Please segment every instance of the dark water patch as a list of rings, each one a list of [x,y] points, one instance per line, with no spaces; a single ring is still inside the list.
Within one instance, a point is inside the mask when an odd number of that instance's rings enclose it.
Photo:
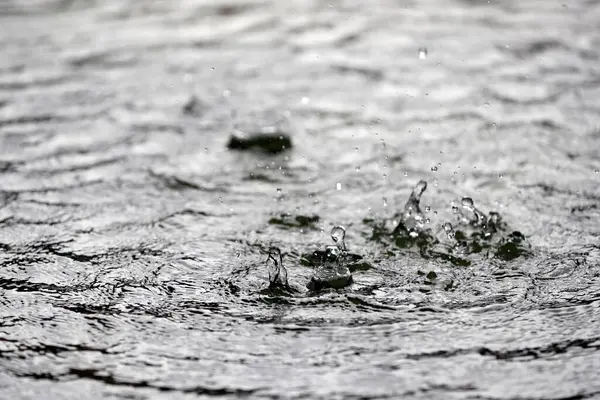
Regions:
[[[67,172],[81,172],[94,169],[100,167],[122,163],[126,158],[126,156],[115,156],[117,157],[112,157],[96,160],[88,163],[65,166],[64,167],[52,168],[28,169],[26,173],[43,176],[50,176],[60,174]]]
[[[203,102],[196,96],[191,96],[182,108],[182,113],[185,115],[193,116],[197,117],[202,116],[209,106]]]
[[[585,213],[586,211],[595,210],[599,208],[599,204],[589,204],[585,205],[581,205],[577,206],[571,208],[571,213],[574,214],[581,213]]]
[[[374,68],[354,66],[350,65],[335,65],[331,68],[342,73],[355,73],[364,76],[370,80],[379,81],[383,79],[384,75],[383,71]]]
[[[8,126],[12,126],[30,124],[38,124],[50,122],[59,122],[65,119],[57,115],[34,115],[32,116],[23,116],[10,118],[0,119],[0,128]]]
[[[592,350],[596,350],[600,348],[600,338],[592,338],[590,339],[576,339],[568,341],[551,343],[544,346],[506,350],[495,350],[485,347],[463,349],[443,350],[428,353],[406,354],[405,358],[417,360],[425,358],[451,358],[467,354],[478,354],[485,357],[491,357],[502,361],[513,362],[511,361],[519,362],[536,360],[546,358],[550,358],[560,354],[563,354],[574,349]]]
[[[132,67],[136,65],[138,61],[134,54],[123,54],[122,52],[105,51],[101,52],[92,52],[92,53],[68,59],[67,61],[72,67],[79,68],[89,68],[91,67],[103,70],[114,68],[119,68]]]
[[[519,59],[523,59],[540,55],[540,54],[556,50],[563,50],[570,51],[569,47],[559,40],[550,38],[547,39],[534,41],[521,46],[512,46],[508,50],[505,48],[499,47],[500,50],[506,50],[512,54]]]
[[[273,217],[267,222],[271,225],[274,225],[290,229],[294,228],[305,229],[303,228],[315,230],[319,228],[315,225],[319,222],[320,218],[318,215],[307,216],[301,215],[292,216],[291,214],[282,214],[278,217]]]
[[[514,104],[535,105],[546,104],[558,101],[563,94],[562,92],[558,91],[556,93],[545,96],[538,98],[518,98],[510,97],[501,94],[489,89],[483,91],[485,95],[490,97],[491,99],[507,104]],[[540,121],[536,123],[536,124],[542,127],[553,129],[558,129],[558,126],[554,126],[554,123],[547,121]]]
[[[241,180],[246,181],[254,181],[266,183],[278,183],[282,181],[280,180],[275,178],[267,175],[266,174],[258,173],[251,172],[249,175],[246,176]]]
[[[177,191],[181,191],[194,190],[206,192],[223,192],[227,191],[224,188],[205,186],[187,179],[173,175],[164,174],[148,170],[148,173],[151,178],[155,179],[160,186],[165,187],[171,190]]]
[[[131,129],[135,132],[141,132],[146,133],[150,132],[167,133],[172,133],[178,135],[183,135],[185,132],[184,128],[178,125],[174,124],[147,123],[135,123],[131,125]]]
[[[76,380],[90,380],[103,383],[109,386],[125,387],[132,388],[151,389],[165,393],[175,392],[186,394],[194,394],[200,396],[220,397],[225,396],[247,397],[253,395],[259,389],[238,389],[197,386],[177,387],[157,384],[155,381],[145,380],[127,380],[118,378],[109,372],[89,368],[85,369],[77,368],[69,368],[66,372],[58,373],[15,373],[16,377],[38,380],[48,380],[62,382]]]

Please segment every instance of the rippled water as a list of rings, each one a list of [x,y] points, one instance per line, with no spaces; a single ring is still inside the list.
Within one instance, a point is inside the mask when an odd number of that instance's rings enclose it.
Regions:
[[[176,399],[217,396],[260,398],[584,399],[600,396],[600,33],[600,4],[595,1],[397,1],[264,1],[238,0],[156,1],[2,1],[0,8],[0,399]],[[499,212],[509,227],[525,234],[530,251],[511,260],[470,253],[468,267],[399,246],[393,240],[373,241],[372,225],[397,218],[417,180],[430,183],[420,202],[433,232],[456,219],[451,208],[469,195],[482,210]],[[315,269],[300,262],[300,255],[332,244],[328,231],[337,223],[346,226],[348,247],[372,266],[354,271],[352,287],[313,293],[305,289]],[[235,130],[250,132],[272,125],[292,137],[293,149],[276,155],[226,150],[229,134]],[[268,293],[267,247],[280,246],[293,295]]]

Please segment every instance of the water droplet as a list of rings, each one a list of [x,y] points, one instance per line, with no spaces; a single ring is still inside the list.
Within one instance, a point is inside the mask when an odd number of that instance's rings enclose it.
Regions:
[[[456,206],[452,206],[452,211],[455,215],[456,214],[459,212],[459,208]]]
[[[474,204],[472,199],[468,197],[464,197],[461,201],[461,205],[466,208],[468,208],[470,209],[474,207]]]
[[[426,206],[425,209],[426,212],[430,212],[431,208],[430,206]]]
[[[408,176],[408,172],[404,172],[404,176],[407,177]]]
[[[417,194],[417,200],[420,200],[420,198],[423,193],[427,188],[427,182],[423,180],[420,180],[415,187],[413,191],[413,193]]]
[[[301,99],[301,103],[304,104],[308,104],[310,101],[311,100],[307,97],[302,97]]]
[[[596,169],[595,172],[597,175],[600,171],[600,170]]]
[[[431,171],[436,172],[434,171],[438,171],[438,167],[436,166],[432,166],[431,169]]]
[[[282,189],[281,188],[277,188],[276,190],[278,194],[281,194],[282,193]]]
[[[425,221],[425,223],[429,224],[431,221],[429,218],[426,218]]]
[[[333,228],[331,232],[331,236],[332,240],[336,243],[337,246],[340,251],[344,252],[346,251],[345,238],[345,234],[346,232],[344,227],[340,225],[338,225]]]
[[[452,223],[447,222],[443,224],[443,228],[446,233],[447,237],[452,240],[456,237],[455,236],[454,230],[451,224]]]
[[[355,168],[356,172],[359,172],[361,168],[360,166],[356,166]]]
[[[337,182],[336,185],[336,190],[340,191],[341,189],[342,191],[342,184],[341,182]]]
[[[499,178],[503,178],[505,176],[503,174],[499,174],[498,176]]]
[[[387,174],[384,173],[383,176],[384,179],[387,178]]]
[[[385,196],[383,199],[383,206],[386,207],[388,206],[387,198]]]
[[[438,214],[437,209],[435,212],[434,210],[434,215],[437,215]]]
[[[419,59],[424,60],[422,59],[426,59],[428,55],[428,51],[427,48],[419,48],[418,53]]]

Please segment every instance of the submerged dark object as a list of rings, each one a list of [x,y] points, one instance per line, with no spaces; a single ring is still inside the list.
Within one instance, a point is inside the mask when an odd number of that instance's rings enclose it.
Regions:
[[[291,137],[283,132],[275,130],[273,131],[268,131],[264,131],[250,134],[239,132],[233,133],[230,137],[227,148],[231,150],[244,151],[257,151],[269,154],[278,154],[292,148],[292,144]]]

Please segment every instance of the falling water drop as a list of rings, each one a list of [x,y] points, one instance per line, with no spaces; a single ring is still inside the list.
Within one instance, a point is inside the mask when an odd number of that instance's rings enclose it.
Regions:
[[[341,182],[337,182],[336,185],[336,190],[340,191],[341,189],[342,191],[342,184]]]
[[[430,206],[426,206],[425,208],[425,212],[430,212],[431,208]]]
[[[419,48],[418,53],[419,59],[423,60],[427,58],[428,54],[428,52],[427,48]]]
[[[432,166],[431,169],[431,171],[435,172],[438,171],[438,167],[436,166]]]
[[[385,196],[383,199],[383,206],[386,207],[388,206],[387,198]]]
[[[345,240],[345,229],[343,226],[339,225],[333,228],[331,232],[331,237],[334,242],[335,242],[337,246],[340,251],[344,252],[348,249],[346,249]]]

